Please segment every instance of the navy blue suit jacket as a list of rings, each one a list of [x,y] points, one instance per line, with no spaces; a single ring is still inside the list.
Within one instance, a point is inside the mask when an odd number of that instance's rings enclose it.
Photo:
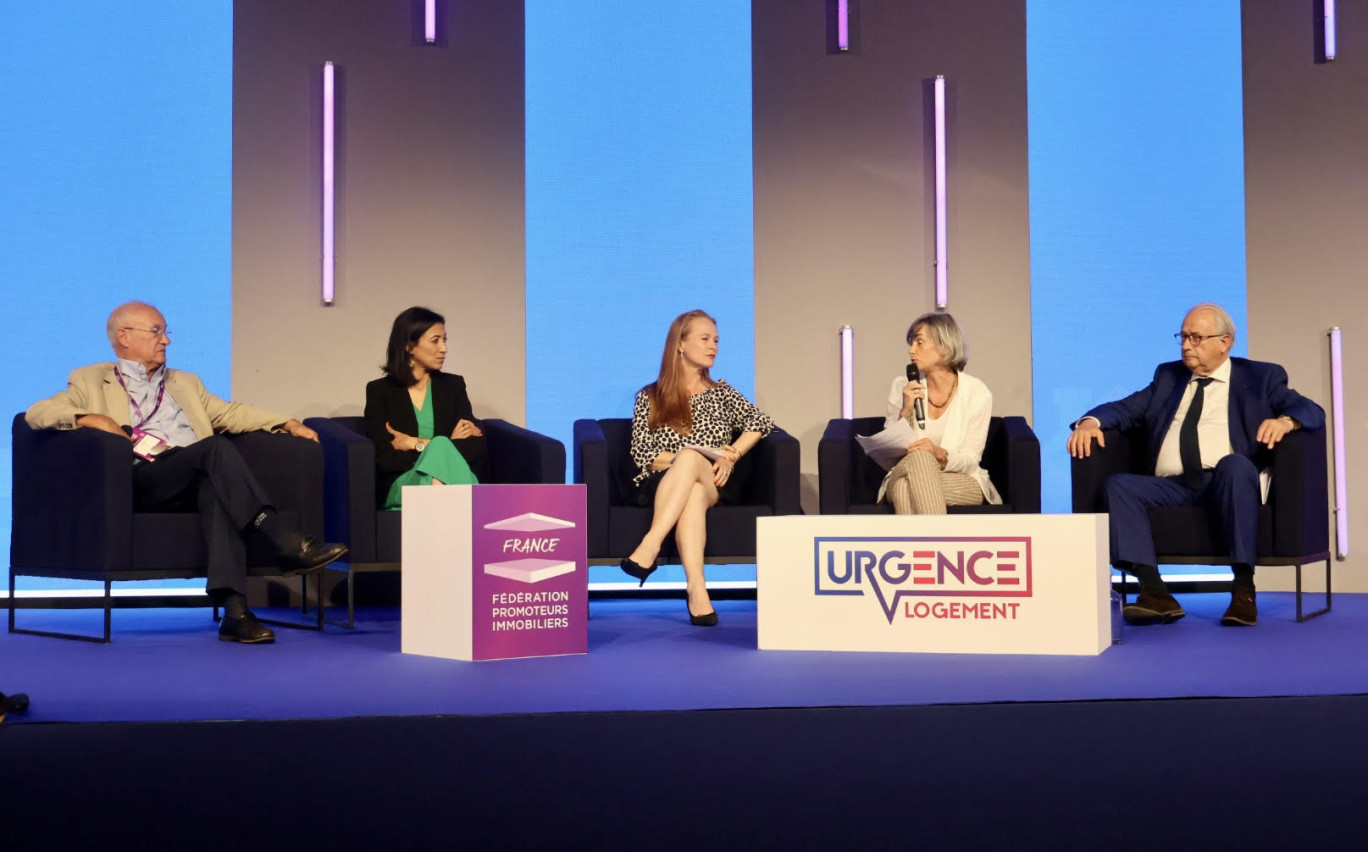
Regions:
[[[1285,415],[1292,417],[1305,428],[1320,428],[1325,423],[1322,407],[1288,387],[1287,373],[1280,365],[1231,357],[1228,420],[1233,451],[1254,460],[1260,468],[1268,466],[1270,459],[1256,457],[1267,449],[1256,441],[1257,428],[1265,420]],[[1159,365],[1147,387],[1121,400],[1097,406],[1085,415],[1096,418],[1102,428],[1126,431],[1143,427],[1148,435],[1148,457],[1151,470],[1192,373],[1180,360]]]

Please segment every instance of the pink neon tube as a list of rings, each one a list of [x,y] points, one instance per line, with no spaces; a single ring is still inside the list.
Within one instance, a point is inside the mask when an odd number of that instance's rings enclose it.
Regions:
[[[1335,493],[1336,545],[1339,558],[1347,557],[1349,550],[1349,534],[1347,496],[1347,468],[1344,423],[1344,397],[1342,355],[1342,330],[1334,326],[1329,332],[1330,352],[1333,437],[1333,458],[1335,477]]]
[[[335,70],[332,62],[325,62],[323,68],[323,116],[322,187],[322,298],[324,306],[330,306],[334,303],[335,217],[335,137],[334,133],[335,113]]]
[[[948,306],[948,255],[945,103],[945,78],[939,74],[934,81],[935,165],[935,259],[936,307],[942,309]]]
[[[840,329],[841,356],[841,418],[849,419],[853,418],[853,328],[847,324]]]

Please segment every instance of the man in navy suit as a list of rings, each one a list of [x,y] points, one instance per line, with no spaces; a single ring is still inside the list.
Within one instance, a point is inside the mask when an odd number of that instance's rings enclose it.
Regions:
[[[1176,338],[1181,342],[1182,360],[1159,365],[1149,386],[1123,399],[1096,407],[1075,423],[1067,448],[1075,458],[1089,457],[1094,439],[1104,447],[1103,429],[1127,430],[1143,426],[1149,433],[1149,458],[1153,461],[1154,475],[1116,474],[1104,486],[1110,521],[1110,551],[1113,565],[1136,576],[1142,586],[1139,596],[1122,614],[1130,624],[1171,623],[1186,614],[1166,588],[1158,572],[1148,511],[1157,506],[1206,505],[1217,511],[1226,534],[1234,578],[1231,603],[1220,621],[1225,625],[1255,625],[1257,617],[1253,576],[1257,553],[1257,530],[1261,491],[1257,453],[1270,450],[1289,432],[1300,427],[1319,428],[1325,422],[1322,408],[1289,388],[1286,370],[1275,364],[1228,357],[1235,338],[1234,324],[1227,312],[1215,304],[1200,304],[1189,311]]]

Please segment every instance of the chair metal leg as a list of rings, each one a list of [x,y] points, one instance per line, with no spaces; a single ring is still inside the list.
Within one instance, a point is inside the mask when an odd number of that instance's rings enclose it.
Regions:
[[[111,643],[111,610],[112,606],[111,581],[106,581],[103,602],[103,636],[92,636],[54,631],[35,630],[17,627],[16,618],[17,600],[15,594],[15,573],[11,570],[9,586],[10,604],[8,620],[8,632],[23,635],[31,635],[52,638],[69,639],[104,644]]]
[[[323,571],[317,572],[316,592],[317,598],[316,604],[317,616],[317,629],[320,633],[324,631],[325,615],[325,605],[324,590]],[[307,578],[303,584],[305,593],[307,588]]]
[[[355,625],[354,612],[355,608],[354,595],[354,569],[349,562],[347,572],[347,580],[348,618],[347,627],[351,630],[355,630]]]
[[[1332,558],[1328,556],[1325,560],[1326,566],[1325,591],[1325,606],[1312,612],[1303,614],[1302,594],[1303,594],[1301,573],[1302,563],[1298,561],[1295,571],[1296,603],[1296,621],[1300,623],[1320,615],[1330,612],[1332,605],[1332,589],[1331,584]]]

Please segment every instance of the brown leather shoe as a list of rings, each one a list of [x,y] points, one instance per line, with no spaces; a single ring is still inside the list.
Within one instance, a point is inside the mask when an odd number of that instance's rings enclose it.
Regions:
[[[1123,618],[1128,624],[1139,626],[1163,623],[1170,623],[1184,617],[1185,613],[1174,597],[1167,593],[1159,593],[1143,587],[1134,602],[1125,606],[1123,610]]]
[[[1254,589],[1245,587],[1237,587],[1232,590],[1231,602],[1221,619],[1220,623],[1225,626],[1254,626],[1257,621],[1257,609]]]

